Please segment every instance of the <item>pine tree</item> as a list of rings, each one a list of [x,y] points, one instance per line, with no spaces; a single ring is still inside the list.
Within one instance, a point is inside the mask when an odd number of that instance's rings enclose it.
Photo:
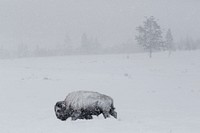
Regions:
[[[17,50],[18,57],[25,57],[29,56],[30,52],[29,51],[28,45],[22,42],[23,43],[21,43],[18,45]]]
[[[86,34],[84,33],[81,37],[81,50],[84,52],[88,52],[90,48],[90,43]]]
[[[169,56],[170,56],[172,51],[174,48],[173,37],[171,33],[171,31],[169,28],[168,30],[165,37],[165,46],[169,52]]]
[[[148,18],[147,17],[145,21],[144,20],[144,25],[142,26],[137,27],[136,29],[139,33],[140,34],[136,36],[136,39],[139,45],[141,45],[146,49],[149,51],[149,56],[151,59],[153,50],[161,50],[159,49],[163,46],[162,33],[160,26],[158,25],[154,17],[152,16]]]
[[[72,53],[72,48],[73,50],[71,38],[67,35],[65,35],[63,47],[64,54],[68,54]]]

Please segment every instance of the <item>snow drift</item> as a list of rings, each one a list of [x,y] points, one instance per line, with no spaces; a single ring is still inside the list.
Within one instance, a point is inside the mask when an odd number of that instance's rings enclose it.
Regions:
[[[57,133],[55,132],[63,133],[69,132],[76,133],[158,133],[200,133],[200,58],[200,51],[190,51],[174,52],[169,58],[167,53],[155,53],[150,60],[146,53],[136,54],[107,55],[71,56],[56,57],[32,58],[0,60],[0,133]],[[66,95],[70,92],[79,90],[80,88],[86,90],[100,92],[112,97],[118,114],[117,120],[112,117],[105,119],[102,114],[97,117],[94,115],[92,120],[85,120],[67,121],[63,122],[57,119],[53,107],[56,101],[60,99],[64,101]]]

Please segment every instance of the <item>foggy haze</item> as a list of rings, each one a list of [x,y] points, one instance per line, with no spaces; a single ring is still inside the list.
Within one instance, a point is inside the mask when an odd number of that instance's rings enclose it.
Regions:
[[[0,0],[0,122],[0,133],[104,133],[200,133],[200,0]],[[77,91],[82,91],[85,93],[72,93]],[[99,92],[104,95],[98,95]]]
[[[200,1],[196,0],[170,0],[166,1],[156,0],[19,0],[0,0],[0,44],[4,47],[15,47],[16,44],[24,43],[33,46],[37,45],[51,47],[57,44],[63,44],[66,35],[70,37],[74,46],[80,45],[81,37],[83,33],[87,34],[89,38],[98,38],[99,42],[106,46],[114,45],[129,41],[134,39],[136,32],[135,28],[143,22],[145,16],[155,16],[164,32],[169,28],[171,28],[175,41],[179,41],[179,39],[189,36],[195,39],[198,39],[200,34],[200,7]]]

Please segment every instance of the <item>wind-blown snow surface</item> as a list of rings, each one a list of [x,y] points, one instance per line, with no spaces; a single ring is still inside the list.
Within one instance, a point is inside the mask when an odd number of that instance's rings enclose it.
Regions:
[[[0,60],[0,133],[56,133],[54,132],[64,133],[68,132],[75,133],[87,133],[91,132],[100,133],[114,133],[129,133],[200,133],[200,51],[194,52],[177,52],[168,57],[166,53],[155,53],[150,60],[146,54],[120,55],[106,55],[84,56],[51,57],[45,58],[34,58],[20,59]],[[114,100],[114,104],[118,113],[118,119],[111,118],[105,120],[102,115],[91,120],[61,121],[56,118],[53,108],[56,102],[65,98],[68,93],[77,90],[90,90],[99,92],[111,96]]]

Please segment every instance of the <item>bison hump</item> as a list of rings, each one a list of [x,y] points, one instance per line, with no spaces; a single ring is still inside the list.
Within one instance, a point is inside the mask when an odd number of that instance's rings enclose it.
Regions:
[[[76,110],[78,110],[82,108],[87,109],[85,108],[90,108],[98,106],[99,107],[103,109],[110,108],[111,105],[113,101],[109,96],[104,95],[97,92],[87,91],[75,91],[77,92],[72,92],[68,94],[65,100],[67,106],[69,107],[69,106]]]

